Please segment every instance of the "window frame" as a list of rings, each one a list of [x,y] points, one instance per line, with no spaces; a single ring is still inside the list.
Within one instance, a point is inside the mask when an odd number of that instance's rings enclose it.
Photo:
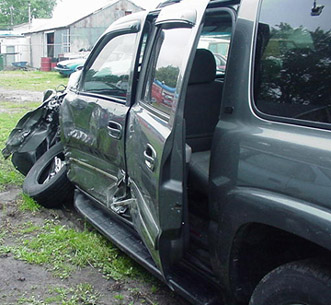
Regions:
[[[80,95],[98,98],[105,100],[107,100],[121,104],[127,104],[129,98],[128,94],[125,99],[116,98],[116,97],[83,91],[83,86],[85,79],[87,73],[98,57],[100,53],[107,44],[113,39],[117,37],[129,34],[136,34],[135,41],[135,46],[137,40],[139,36],[138,34],[140,30],[139,26],[136,27],[132,26],[133,27],[122,29],[116,30],[108,33],[99,40],[87,60],[87,65],[84,66],[80,80],[78,88],[78,92]],[[131,70],[129,74],[129,78],[128,80],[129,86],[132,86],[132,73],[131,73],[136,61],[136,54],[134,50],[131,65]]]
[[[145,98],[146,91],[148,82],[149,82],[153,68],[151,64],[155,57],[154,53],[157,46],[158,41],[159,43],[160,34],[162,31],[162,26],[155,26],[152,45],[150,47],[148,58],[148,62],[147,69],[144,76],[144,80],[143,87],[141,91],[141,94],[139,98],[140,105],[147,109],[152,113],[163,120],[168,122],[170,119],[170,115],[158,109],[147,102]],[[158,55],[160,54],[160,50],[159,49]]]
[[[153,69],[155,73],[155,69],[154,64],[156,64],[160,54],[160,51],[164,43],[162,43],[155,59],[155,51],[160,40],[160,35],[164,29],[168,29],[166,24],[161,24],[159,25],[155,25],[152,36],[153,43],[149,46],[148,55],[148,60],[147,67],[146,71],[144,75],[144,81],[140,95],[138,99],[141,106],[146,109],[154,115],[163,120],[169,123],[174,111],[171,110],[169,114],[163,111],[158,109],[151,104],[148,103],[145,98],[147,86],[150,80]],[[177,76],[176,91],[177,93],[178,80]],[[173,30],[180,29],[175,27],[170,29]],[[183,27],[187,29],[193,29],[190,27]],[[153,66],[152,64],[153,61]]]
[[[311,127],[321,129],[331,130],[331,123],[327,123],[300,119],[293,118],[276,115],[268,114],[261,111],[257,106],[255,98],[255,88],[257,57],[258,31],[260,20],[261,13],[262,9],[262,4],[264,0],[260,0],[259,3],[255,21],[253,36],[253,44],[251,60],[251,69],[250,76],[251,74],[250,91],[250,104],[253,111],[257,116],[263,119],[280,123],[284,123],[298,126]]]
[[[233,7],[225,6],[224,7],[214,8],[207,8],[205,13],[205,17],[203,18],[207,18],[209,14],[210,15],[217,15],[224,12],[225,13],[229,14],[229,15],[231,19],[231,33],[230,38],[227,55],[226,66],[225,70],[223,72],[219,73],[218,74],[216,70],[216,78],[221,80],[224,81],[227,73],[227,69],[229,62],[228,63],[230,56],[232,47],[232,43],[235,31],[236,22],[238,11],[238,7],[237,9]],[[202,31],[205,25],[205,19],[204,19],[201,25],[200,33],[199,34],[197,44],[198,44],[200,39],[203,35],[202,36]],[[210,50],[213,54],[215,53]],[[198,45],[195,47],[198,48]]]

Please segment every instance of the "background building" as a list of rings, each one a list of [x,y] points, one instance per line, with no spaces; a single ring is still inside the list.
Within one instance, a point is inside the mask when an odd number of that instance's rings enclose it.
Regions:
[[[113,0],[103,7],[93,12],[78,19],[63,21],[55,19],[33,19],[31,23],[15,26],[12,31],[8,31],[1,36],[0,31],[0,51],[5,59],[5,65],[9,66],[14,62],[26,61],[31,67],[40,68],[42,57],[50,57],[55,63],[59,58],[66,57],[72,57],[79,52],[90,50],[103,32],[109,27],[109,25],[119,18],[129,14],[143,10],[143,9],[129,0]]]

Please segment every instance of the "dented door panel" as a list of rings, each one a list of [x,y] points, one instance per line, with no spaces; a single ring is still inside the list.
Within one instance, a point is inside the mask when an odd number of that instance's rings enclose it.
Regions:
[[[118,212],[123,210],[117,205],[117,200],[125,199],[125,174],[126,170],[125,159],[125,140],[126,118],[130,105],[130,95],[136,81],[131,73],[134,69],[138,55],[138,46],[141,36],[141,25],[146,17],[146,12],[136,16],[128,17],[133,19],[121,25],[118,21],[111,26],[115,28],[100,39],[85,66],[77,92],[72,92],[66,100],[62,111],[63,119],[63,137],[66,142],[67,152],[66,156],[70,161],[68,176],[71,181],[108,208]]]
[[[95,118],[95,114],[98,110],[97,98],[85,96],[70,92],[66,98],[61,109],[62,131],[62,138],[66,145],[66,156],[69,161],[69,166],[68,175],[69,179],[97,199],[103,201],[103,186],[106,180],[108,184],[113,185],[116,183],[116,177],[113,175],[109,176],[98,174],[97,169],[101,166],[99,158],[96,157],[98,144],[97,143],[97,128]]]

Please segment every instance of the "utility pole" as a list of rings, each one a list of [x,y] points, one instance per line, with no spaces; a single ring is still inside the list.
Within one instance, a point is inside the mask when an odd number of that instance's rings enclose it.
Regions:
[[[30,24],[32,20],[31,13],[31,4],[29,1],[28,6],[28,20],[29,24]]]
[[[11,23],[11,27],[13,27],[13,11],[14,9],[12,5],[9,9],[10,11],[10,17]]]

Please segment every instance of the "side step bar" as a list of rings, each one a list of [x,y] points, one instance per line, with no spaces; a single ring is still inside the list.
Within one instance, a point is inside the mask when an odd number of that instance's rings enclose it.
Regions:
[[[124,224],[120,223],[96,204],[88,197],[78,190],[75,193],[74,204],[77,211],[87,219],[90,223],[116,246],[144,267],[161,281],[166,282],[162,274],[153,261],[151,256],[141,240]],[[217,297],[216,291],[203,281],[197,273],[193,274],[184,267],[178,266],[176,272],[166,284],[184,298],[196,305],[222,305]]]
[[[136,261],[144,266],[151,273],[161,280],[163,280],[162,275],[155,265],[148,251],[141,241],[132,233],[121,224],[117,222],[101,208],[81,192],[77,190],[75,192],[74,204],[79,213],[83,215],[90,223],[117,247],[127,254]]]

